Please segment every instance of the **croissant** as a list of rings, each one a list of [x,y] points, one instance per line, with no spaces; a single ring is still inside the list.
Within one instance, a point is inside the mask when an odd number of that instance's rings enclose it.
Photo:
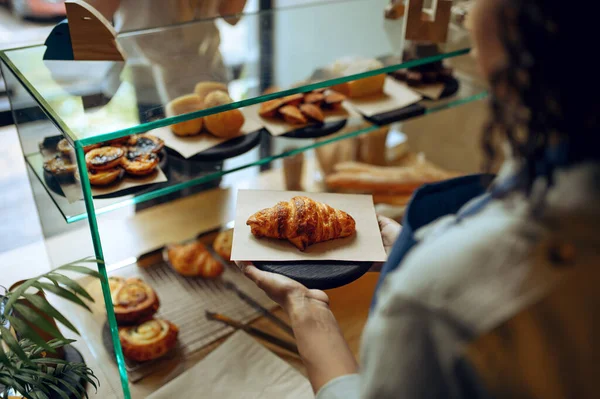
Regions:
[[[216,278],[222,274],[224,270],[224,266],[219,261],[215,259],[207,249],[201,242],[196,241],[191,243],[178,245],[170,245],[168,248],[168,255],[169,261],[176,272],[186,277]]]
[[[273,207],[261,210],[250,217],[246,224],[250,226],[252,234],[257,238],[264,237],[279,239],[286,239],[303,252],[309,245],[334,239],[347,237],[356,233],[355,220],[347,213],[333,208],[326,204],[318,202],[304,196],[297,196],[286,202],[280,202]]]

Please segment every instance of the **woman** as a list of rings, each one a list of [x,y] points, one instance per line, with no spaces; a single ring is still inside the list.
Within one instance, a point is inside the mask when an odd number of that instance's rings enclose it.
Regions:
[[[600,264],[598,251],[585,240],[596,239],[600,222],[600,164],[598,78],[585,79],[585,92],[571,79],[575,63],[568,57],[583,54],[584,40],[591,37],[596,16],[556,0],[479,0],[470,15],[475,54],[482,73],[490,80],[492,121],[485,132],[483,142],[490,169],[498,159],[498,143],[507,143],[507,160],[487,193],[482,187],[482,176],[470,176],[421,188],[413,197],[401,230],[395,222],[380,217],[381,234],[387,247],[395,241],[387,262],[383,269],[374,307],[363,334],[360,369],[351,353],[328,306],[328,297],[324,292],[310,289],[282,276],[260,271],[252,265],[244,265],[244,272],[288,313],[310,381],[319,399],[469,397],[456,368],[462,355],[461,348],[547,294],[561,277],[556,266],[568,263]]]

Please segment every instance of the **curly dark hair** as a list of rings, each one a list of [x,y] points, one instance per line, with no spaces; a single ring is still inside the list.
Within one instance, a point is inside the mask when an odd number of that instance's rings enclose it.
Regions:
[[[560,0],[501,0],[499,11],[499,35],[507,53],[507,65],[495,73],[491,82],[491,105],[492,117],[483,135],[483,147],[487,156],[486,170],[490,170],[498,159],[498,142],[508,140],[514,156],[523,162],[520,188],[530,194],[534,179],[542,174],[552,186],[555,169],[583,162],[600,160],[600,75],[595,72],[596,62],[591,62],[596,56],[594,28],[600,23],[594,10],[585,10],[582,3],[573,4]]]

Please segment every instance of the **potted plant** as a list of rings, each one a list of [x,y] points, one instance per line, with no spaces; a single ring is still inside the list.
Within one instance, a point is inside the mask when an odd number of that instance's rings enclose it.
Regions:
[[[87,263],[100,263],[96,260],[85,258],[63,266],[49,272],[25,281],[13,290],[0,292],[0,398],[8,398],[8,395],[19,395],[29,399],[52,398],[56,397],[64,399],[87,397],[86,382],[96,389],[99,382],[92,370],[83,363],[61,359],[51,356],[75,341],[64,337],[56,325],[56,321],[79,336],[78,331],[68,319],[49,303],[45,296],[37,293],[51,293],[91,311],[85,302],[94,300],[81,285],[63,273],[72,272],[100,278],[99,273],[83,265]],[[52,338],[47,341],[43,336]]]

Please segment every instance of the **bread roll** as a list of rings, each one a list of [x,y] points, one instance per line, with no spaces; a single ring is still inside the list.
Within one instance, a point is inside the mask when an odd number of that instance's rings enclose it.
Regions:
[[[228,93],[228,88],[226,84],[219,82],[205,81],[207,82],[200,82],[195,85],[194,93],[200,97],[202,101],[206,101],[205,100],[208,94],[215,91],[220,91]]]
[[[167,104],[166,109],[166,113],[168,117],[172,117],[197,111],[204,109],[204,104],[201,98],[195,94],[191,94],[176,98]],[[183,136],[195,135],[201,132],[203,125],[203,118],[197,118],[191,120],[174,124],[170,126],[171,129],[176,135]]]
[[[236,109],[232,110],[210,115],[205,117],[205,127],[210,133],[218,137],[225,138],[235,137],[240,134],[240,131],[245,122],[245,118],[241,111]],[[206,107],[210,108],[231,103],[232,100],[227,93],[220,91],[214,91],[206,96],[205,103]]]

